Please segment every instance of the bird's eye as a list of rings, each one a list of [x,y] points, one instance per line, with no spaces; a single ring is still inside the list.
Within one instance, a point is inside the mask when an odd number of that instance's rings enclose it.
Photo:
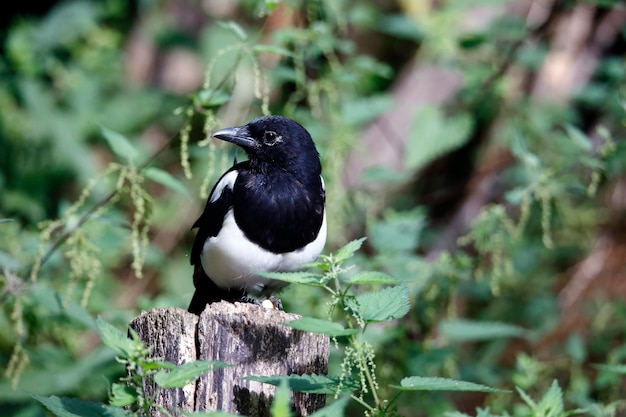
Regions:
[[[272,131],[265,131],[264,133],[263,140],[265,144],[269,146],[273,146],[282,141],[282,136],[278,135],[276,132]]]

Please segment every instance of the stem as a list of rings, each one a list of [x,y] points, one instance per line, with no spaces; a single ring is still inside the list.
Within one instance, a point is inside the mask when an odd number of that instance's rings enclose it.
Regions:
[[[404,391],[399,391],[388,401],[387,405],[384,410],[385,412],[386,413],[390,408],[393,404],[403,392]]]
[[[367,411],[372,411],[376,409],[365,402],[365,401],[358,397],[353,394],[351,394],[350,397],[357,402],[363,406],[369,410]]]

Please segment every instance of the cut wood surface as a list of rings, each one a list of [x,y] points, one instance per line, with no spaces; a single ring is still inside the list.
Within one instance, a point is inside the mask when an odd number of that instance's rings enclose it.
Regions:
[[[213,371],[182,388],[159,389],[156,404],[175,415],[181,415],[183,411],[208,411],[217,410],[249,416],[269,416],[269,409],[276,390],[273,386],[243,379],[246,376],[264,376],[298,374],[326,374],[328,366],[329,340],[327,336],[299,331],[283,325],[287,321],[298,319],[298,315],[263,308],[254,304],[221,302],[209,305],[200,317],[179,308],[154,309],[135,318],[130,324],[145,344],[153,348],[153,356],[178,364],[200,359],[226,362],[234,366]],[[292,393],[292,407],[297,415],[307,416],[325,404],[325,395]],[[156,387],[153,383],[147,383],[145,388],[148,395],[154,394]],[[156,410],[153,415],[167,415]]]

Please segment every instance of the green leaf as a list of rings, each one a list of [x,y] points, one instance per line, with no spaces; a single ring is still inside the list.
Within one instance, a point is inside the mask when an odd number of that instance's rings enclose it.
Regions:
[[[4,219],[0,219],[0,224],[14,222],[14,219],[8,218],[2,218]]]
[[[557,381],[558,380],[554,380],[547,392],[544,395],[537,405],[538,411],[539,409],[538,415],[561,415],[564,411],[563,397],[563,393]]]
[[[371,97],[362,97],[358,100],[343,103],[341,110],[341,120],[345,123],[358,125],[363,124],[377,117],[389,109],[393,103],[391,95],[384,94]]]
[[[125,384],[113,383],[111,387],[111,390],[109,402],[112,405],[119,407],[124,407],[131,404],[136,403],[139,399],[139,395],[135,389]]]
[[[432,106],[425,106],[418,111],[413,120],[412,127],[406,147],[405,161],[408,168],[414,170],[419,170],[437,158],[464,145],[469,138],[472,127],[472,118],[467,114],[461,114],[456,116],[445,118],[441,110]]]
[[[285,48],[276,45],[258,44],[252,47],[252,50],[256,53],[272,53],[289,57],[293,57],[293,52]]]
[[[135,162],[139,155],[138,151],[125,136],[101,125],[101,131],[109,146],[114,153],[123,160],[127,160],[131,162]]]
[[[442,336],[453,342],[478,341],[488,340],[500,338],[527,337],[527,331],[523,328],[505,323],[497,322],[488,322],[464,320],[449,320],[441,322],[439,329]]]
[[[424,39],[424,34],[420,29],[416,22],[416,20],[404,14],[396,14],[392,15],[387,15],[379,19],[378,30],[397,38],[409,40],[416,42],[420,42]]]
[[[370,285],[379,284],[397,284],[401,282],[385,273],[375,271],[362,271],[351,276],[343,280],[349,284],[366,284]]]
[[[73,358],[67,357],[60,358],[56,356],[54,361],[49,361],[39,367],[27,367],[20,377],[17,389],[12,388],[12,381],[6,378],[0,379],[0,402],[29,400],[32,394],[47,395],[69,393],[76,393],[76,388],[89,381],[95,375],[100,375],[110,368],[110,364],[114,363],[115,355],[109,348],[102,346],[93,352],[77,361]]]
[[[271,406],[270,411],[272,417],[289,417],[292,415],[291,410],[291,405],[289,388],[287,380],[283,378],[280,383],[277,390],[273,401]]]
[[[374,223],[371,228],[371,243],[378,251],[394,253],[401,252],[413,252],[418,248],[420,241],[420,237],[426,225],[427,214],[423,208],[416,208],[409,211],[403,211],[399,212],[392,210],[386,210],[382,220]]]
[[[379,166],[375,166],[366,169],[362,176],[362,183],[374,183],[379,182],[393,184],[405,184],[412,176],[411,174],[405,171],[401,172],[394,168]]]
[[[280,384],[283,380],[287,381],[291,390],[299,392],[315,393],[320,394],[334,394],[338,392],[349,392],[359,388],[359,384],[347,378],[342,381],[338,378],[331,377],[324,375],[311,374],[297,375],[293,374],[288,376],[246,376],[244,379],[268,384],[276,386]]]
[[[130,339],[126,334],[99,317],[96,322],[98,332],[104,344],[113,350],[117,354],[126,358],[130,356],[135,349],[138,343]]]
[[[153,167],[149,167],[143,171],[145,176],[153,181],[165,186],[170,189],[179,193],[184,196],[189,200],[193,200],[189,192],[182,182],[177,179],[169,173],[161,169]]]
[[[219,20],[218,24],[219,26],[232,32],[240,41],[244,41],[247,39],[247,35],[243,28],[237,23],[233,21],[224,22]]]
[[[345,408],[351,396],[345,396],[341,397],[329,405],[326,406],[310,415],[310,417],[345,417]]]
[[[205,108],[218,107],[226,103],[231,100],[232,95],[222,90],[204,89],[195,95],[195,104]]]
[[[603,364],[596,364],[592,366],[597,369],[620,374],[625,375],[626,375],[626,365],[619,364],[615,365]]]
[[[314,318],[305,317],[300,319],[291,321],[284,323],[287,326],[298,330],[315,333],[325,334],[331,336],[346,336],[357,333],[359,329],[345,329],[341,324],[330,321]]]
[[[590,152],[592,149],[592,144],[588,136],[577,128],[567,123],[564,127],[568,137],[570,138],[575,146],[581,150],[585,152]]]
[[[38,395],[33,395],[33,397],[48,409],[52,413],[58,417],[128,417],[132,416],[132,412],[113,406],[107,406],[101,403],[94,402],[64,397],[62,398],[54,396],[47,397]]]
[[[362,237],[362,238],[354,240],[350,242],[338,250],[333,254],[333,258],[334,258],[336,262],[340,264],[351,258],[354,254],[354,253],[360,249],[363,243],[366,239],[366,237]]]
[[[302,284],[314,286],[321,286],[325,285],[328,280],[323,275],[309,272],[305,271],[287,272],[266,272],[256,271],[257,274],[266,278],[283,281],[285,282]]]
[[[400,386],[392,385],[395,388],[406,391],[461,391],[507,393],[511,391],[489,387],[485,385],[445,378],[437,377],[427,377],[411,376],[401,380]]]
[[[515,386],[518,393],[522,399],[532,410],[536,410],[537,406],[537,405],[527,393],[519,387]]]
[[[347,299],[346,302],[349,308],[357,312],[360,317],[366,322],[375,322],[386,321],[400,318],[407,314],[410,308],[409,296],[409,292],[406,286],[396,286],[383,289],[379,291],[363,293],[352,299]]]
[[[153,380],[162,388],[181,388],[200,377],[200,376],[213,370],[231,366],[223,362],[215,361],[208,361],[199,360],[176,366],[169,370],[163,370],[156,373]]]
[[[0,269],[15,270],[17,270],[20,266],[21,265],[19,261],[12,256],[6,252],[0,250]]]

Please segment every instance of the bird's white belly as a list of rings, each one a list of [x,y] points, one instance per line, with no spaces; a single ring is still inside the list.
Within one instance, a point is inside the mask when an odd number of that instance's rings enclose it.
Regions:
[[[285,272],[298,270],[302,264],[314,261],[324,248],[326,237],[326,218],[325,214],[318,238],[303,248],[289,253],[281,254],[272,253],[264,249],[247,239],[236,223],[231,209],[226,215],[221,229],[217,236],[207,239],[204,245],[201,260],[203,268],[207,275],[221,288],[242,288],[252,293],[259,294],[270,287],[276,290],[287,284],[262,277],[253,272],[259,271],[264,272]]]

